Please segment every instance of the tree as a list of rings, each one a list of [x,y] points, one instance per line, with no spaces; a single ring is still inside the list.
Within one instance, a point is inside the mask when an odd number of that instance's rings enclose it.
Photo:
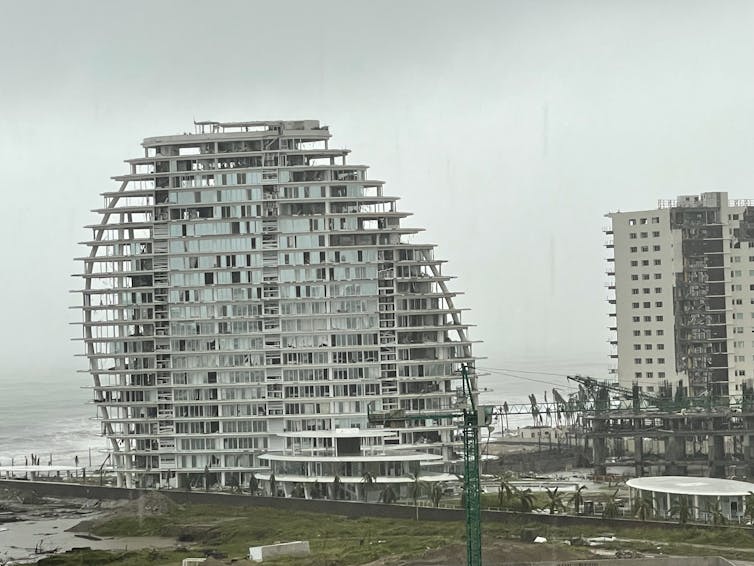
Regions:
[[[678,517],[679,524],[684,525],[692,518],[693,506],[690,505],[688,496],[682,495],[677,500],[677,501],[669,510],[671,517]]]
[[[584,498],[581,492],[586,489],[586,485],[582,485],[574,492],[569,500],[569,501],[574,507],[576,515],[580,514],[581,507],[584,503]]]
[[[274,473],[271,472],[270,476],[269,477],[269,484],[270,496],[272,497],[276,497],[277,495],[277,484],[276,479]]]
[[[340,477],[336,474],[333,481],[332,486],[332,500],[339,500],[341,495],[342,487],[342,483]]]
[[[253,496],[257,494],[259,490],[259,481],[255,474],[252,472],[249,479],[249,490],[251,495]]]
[[[379,500],[384,503],[389,504],[395,503],[399,499],[392,485],[388,483],[381,491],[379,496]]]
[[[548,501],[548,507],[550,515],[556,514],[559,510],[565,510],[565,506],[563,502],[563,496],[559,492],[559,488],[557,487],[553,490],[548,489],[550,488],[545,488],[547,493]]]
[[[431,486],[429,493],[429,498],[435,508],[439,507],[442,497],[444,493],[445,484],[442,482],[434,482]]]
[[[542,420],[536,398],[534,394],[530,394],[529,396],[531,407],[531,413],[533,421],[535,427],[542,424]]]
[[[362,483],[364,484],[363,489],[363,494],[364,502],[368,502],[368,493],[370,489],[374,484],[376,480],[372,474],[367,471],[362,474]]]
[[[498,507],[503,508],[514,499],[516,488],[511,482],[508,474],[496,478],[500,481],[498,488]]]
[[[533,509],[534,503],[534,495],[531,490],[532,489],[528,488],[524,490],[517,490],[516,493],[520,507],[520,512],[529,512]]]
[[[310,488],[310,495],[311,499],[318,499],[322,497],[322,488],[320,483],[316,479]]]
[[[722,511],[721,505],[719,500],[714,502],[710,501],[706,503],[706,511],[709,515],[711,519],[713,525],[723,525],[727,524],[727,520],[725,516]]]
[[[419,516],[418,505],[418,501],[424,493],[425,489],[425,485],[423,481],[421,481],[417,469],[417,473],[411,474],[409,477],[413,480],[409,488],[409,497],[411,498],[416,509],[416,519],[418,522]]]
[[[607,519],[616,518],[619,512],[618,509],[618,505],[617,494],[619,490],[617,488],[614,493],[608,497],[604,504],[602,515],[602,519]]]
[[[507,431],[509,430],[508,417],[509,412],[509,408],[507,401],[503,403],[502,408],[503,413],[505,420],[505,430]]]
[[[302,483],[296,483],[293,488],[291,492],[291,497],[298,498],[304,498],[305,496],[305,489]]]
[[[654,514],[653,503],[651,496],[647,494],[644,494],[635,501],[632,512],[635,517],[642,521],[646,520]]]
[[[748,524],[754,524],[754,491],[749,491],[747,495],[743,498],[744,508],[742,514],[744,518],[748,519]]]

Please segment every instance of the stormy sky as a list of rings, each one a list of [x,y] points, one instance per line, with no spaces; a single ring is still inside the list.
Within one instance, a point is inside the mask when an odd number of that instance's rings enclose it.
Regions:
[[[77,326],[79,295],[69,293],[83,282],[70,276],[83,268],[72,259],[87,253],[78,243],[92,234],[83,227],[98,220],[89,210],[103,204],[99,192],[116,187],[110,176],[127,172],[122,160],[140,155],[143,137],[192,131],[192,120],[317,119],[331,128],[333,146],[352,148],[351,162],[371,165],[371,177],[386,181],[386,193],[402,196],[401,209],[414,213],[407,224],[427,229],[419,240],[437,243],[459,298],[486,366],[500,368],[567,368],[573,371],[605,371],[608,365],[604,228],[606,211],[654,208],[658,199],[711,190],[727,190],[732,198],[754,198],[754,3],[747,1],[501,1],[475,2],[439,1],[202,2],[184,1],[3,2],[0,30],[0,154],[3,213],[0,225],[0,291],[4,300],[0,331],[0,378],[85,369]]]

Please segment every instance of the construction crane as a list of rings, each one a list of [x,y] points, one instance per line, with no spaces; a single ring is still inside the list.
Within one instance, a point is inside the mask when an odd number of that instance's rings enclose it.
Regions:
[[[402,410],[379,412],[372,411],[372,403],[368,407],[368,419],[371,424],[381,424],[385,426],[397,426],[404,421],[420,421],[428,419],[453,419],[461,422],[464,452],[464,469],[463,482],[467,556],[466,566],[482,566],[482,549],[480,499],[480,478],[479,427],[490,425],[493,407],[478,407],[474,398],[474,390],[471,385],[467,364],[461,366],[462,388],[458,407],[447,411],[429,412],[422,412],[407,414]]]

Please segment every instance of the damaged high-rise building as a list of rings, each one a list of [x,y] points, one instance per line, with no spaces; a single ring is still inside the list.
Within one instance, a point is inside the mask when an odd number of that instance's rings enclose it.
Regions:
[[[330,148],[328,128],[313,120],[229,123],[199,122],[194,133],[145,138],[143,156],[127,160],[129,173],[115,178],[121,186],[105,193],[84,261],[83,334],[103,433],[107,438],[120,484],[188,486],[200,484],[245,485],[255,476],[287,491],[304,483],[307,496],[313,484],[341,480],[345,497],[354,497],[366,472],[379,482],[402,481],[422,465],[424,477],[446,479],[444,464],[454,457],[456,426],[449,418],[421,418],[421,413],[446,410],[456,403],[459,366],[473,361],[470,340],[433,245],[418,243],[412,238],[419,230],[402,224],[408,214],[397,209],[397,198],[386,195],[381,181],[367,179],[367,166],[347,164],[348,150]],[[367,412],[371,410],[405,415],[393,428],[369,429]]]
[[[620,383],[627,387],[637,383],[645,393],[669,395],[681,385],[687,395],[720,398],[740,396],[747,381],[754,377],[754,202],[728,199],[727,192],[712,192],[694,196],[682,196],[674,201],[661,201],[657,210],[609,213],[612,226],[607,229],[607,247],[614,252],[608,260],[609,302],[616,307],[611,313],[612,357],[617,359],[617,374]]]

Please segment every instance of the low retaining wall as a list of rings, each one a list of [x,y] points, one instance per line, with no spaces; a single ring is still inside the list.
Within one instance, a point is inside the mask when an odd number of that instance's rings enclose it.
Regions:
[[[416,519],[417,509],[410,505],[354,502],[350,501],[312,500],[292,498],[263,497],[240,494],[194,491],[135,489],[87,485],[60,482],[13,480],[0,480],[0,487],[34,492],[38,495],[48,497],[129,500],[137,499],[143,494],[158,493],[179,504],[201,504],[229,506],[273,508],[284,510],[338,515],[350,517],[371,517],[401,519]],[[484,522],[518,523],[529,522],[561,527],[584,526],[600,526],[604,529],[642,527],[653,525],[665,528],[685,528],[677,523],[661,521],[641,521],[633,519],[606,519],[590,516],[554,515],[528,513],[526,514],[500,510],[482,510],[481,514]],[[464,509],[457,508],[420,507],[418,511],[418,519],[428,521],[464,521]],[[707,528],[738,528],[744,533],[751,536],[752,530],[739,527],[714,527],[710,525],[698,525]]]

